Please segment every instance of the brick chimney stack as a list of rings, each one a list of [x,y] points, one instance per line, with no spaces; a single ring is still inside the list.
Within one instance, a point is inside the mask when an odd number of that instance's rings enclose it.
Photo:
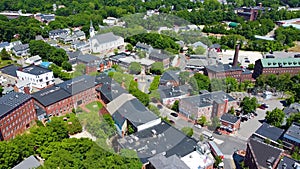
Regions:
[[[238,65],[238,61],[239,51],[240,46],[239,42],[236,46],[235,51],[233,62],[232,66],[237,66]]]

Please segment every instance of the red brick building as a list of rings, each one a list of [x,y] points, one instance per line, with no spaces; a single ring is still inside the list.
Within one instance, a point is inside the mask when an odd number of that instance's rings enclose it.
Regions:
[[[287,73],[294,75],[298,74],[300,71],[300,58],[268,58],[264,59],[260,59],[255,62],[254,72],[253,73],[253,77],[256,78],[260,75],[263,74],[275,74],[277,75]]]
[[[222,128],[230,132],[233,132],[239,129],[240,128],[240,124],[241,122],[240,118],[231,114],[227,113],[226,113],[222,115],[220,119],[221,124],[221,128]]]
[[[281,157],[283,154],[283,150],[265,143],[261,141],[251,138],[250,138],[247,144],[246,155],[244,161],[245,166],[246,166],[252,169],[259,169],[266,168],[275,169],[278,164],[280,161]]]
[[[21,93],[12,92],[7,94],[0,98],[0,140],[8,140],[15,137],[18,134],[22,133],[31,126],[32,122],[37,119],[36,114],[36,112],[34,108],[34,102],[31,96],[27,94]]]
[[[206,66],[205,69],[204,74],[208,76],[210,79],[215,78],[220,79],[228,77],[231,77],[237,79],[238,82],[242,82],[246,80],[250,80],[251,81],[253,80],[252,76],[252,72],[250,70],[236,66],[232,66],[228,64],[220,64],[218,65]]]
[[[96,90],[95,90],[98,85],[96,78],[88,75],[83,75],[56,85],[50,88],[45,89],[40,91],[33,94],[33,96],[36,101],[36,105],[44,111],[46,115],[58,115],[65,114],[71,112],[73,108],[77,108],[78,106],[87,104],[93,101],[97,100]]]

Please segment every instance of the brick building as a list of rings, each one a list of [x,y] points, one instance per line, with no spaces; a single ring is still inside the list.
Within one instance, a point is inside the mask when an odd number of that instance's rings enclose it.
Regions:
[[[0,140],[8,140],[15,137],[18,134],[23,133],[26,129],[30,127],[32,122],[37,119],[36,117],[36,113],[34,107],[34,102],[31,96],[27,94],[21,93],[11,92],[0,98]]]
[[[237,79],[238,82],[242,82],[246,80],[248,80],[252,81],[252,73],[250,70],[236,66],[233,66],[229,64],[220,64],[216,65],[206,66],[205,69],[204,74],[208,76],[210,79],[215,78],[220,79],[228,77],[231,77]]]
[[[265,143],[252,138],[250,138],[247,144],[246,155],[244,161],[244,162],[246,166],[252,169],[259,169],[266,168],[275,169],[278,164],[280,161],[280,159],[283,154],[283,150]]]
[[[96,91],[95,89],[98,85],[93,76],[83,75],[56,85],[52,87],[42,90],[33,94],[33,96],[36,101],[36,105],[40,108],[45,111],[47,115],[56,115],[65,114],[72,111],[73,108],[77,108],[78,106],[87,104],[97,99],[96,95]]]
[[[253,73],[253,77],[256,78],[260,75],[263,74],[278,74],[276,75],[287,73],[294,75],[298,74],[300,71],[300,58],[268,58],[264,59],[260,59],[255,62],[254,72]]]
[[[229,108],[231,107],[238,108],[238,105],[236,100],[229,95],[222,91],[218,91],[216,92],[206,92],[203,94],[187,97],[180,100],[179,108],[179,112],[186,117],[196,120],[202,116],[204,116],[208,119],[210,119],[217,116],[217,117],[221,117],[224,113],[227,113]]]
[[[230,132],[233,132],[239,129],[240,127],[241,120],[240,119],[238,116],[235,116],[231,114],[227,113],[226,113],[222,115],[220,119],[221,124],[221,128],[222,128]]]

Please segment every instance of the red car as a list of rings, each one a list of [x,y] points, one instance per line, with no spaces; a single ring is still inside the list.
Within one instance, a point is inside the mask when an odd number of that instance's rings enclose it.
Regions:
[[[265,110],[267,108],[263,105],[262,104],[259,108],[263,110]]]

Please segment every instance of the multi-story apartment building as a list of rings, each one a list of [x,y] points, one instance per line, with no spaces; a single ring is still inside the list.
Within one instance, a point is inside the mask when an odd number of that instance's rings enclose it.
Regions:
[[[23,132],[28,128],[29,128],[34,120],[36,120],[36,113],[34,107],[34,102],[31,96],[27,94],[21,93],[11,92],[7,94],[0,98],[0,140],[8,140]]]

